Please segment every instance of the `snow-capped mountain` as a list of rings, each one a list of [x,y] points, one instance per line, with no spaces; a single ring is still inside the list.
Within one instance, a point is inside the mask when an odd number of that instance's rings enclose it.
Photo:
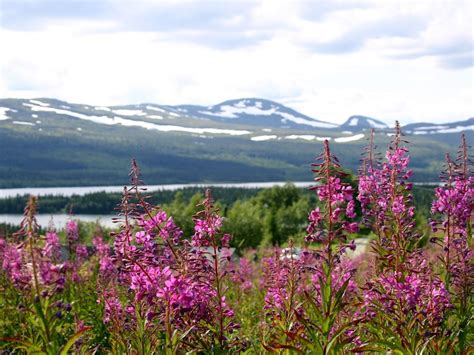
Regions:
[[[148,103],[118,106],[98,106],[70,103],[55,99],[41,98],[39,99],[0,99],[0,126],[4,124],[33,126],[41,130],[47,128],[73,126],[79,131],[83,129],[82,124],[93,124],[103,126],[112,126],[132,128],[142,128],[150,131],[173,132],[203,135],[240,136],[248,137],[254,141],[277,140],[281,139],[314,140],[321,141],[328,138],[338,142],[347,142],[362,139],[364,131],[374,128],[380,132],[388,132],[392,129],[385,123],[378,119],[359,115],[350,117],[341,125],[316,119],[298,112],[281,104],[269,100],[254,98],[246,98],[226,101],[212,106],[184,105],[173,106]],[[404,133],[415,135],[453,133],[474,130],[474,117],[465,121],[443,124],[418,123],[402,126]]]
[[[167,109],[171,109],[181,113],[189,115],[196,118],[204,118],[220,122],[232,122],[238,124],[284,128],[312,129],[316,128],[329,129],[333,129],[338,127],[336,123],[325,122],[305,115],[278,103],[269,100],[254,98],[242,98],[244,99],[229,100],[216,105],[207,107],[194,105],[166,106]]]
[[[339,128],[347,130],[357,131],[362,130],[374,128],[380,130],[385,130],[390,128],[388,125],[381,121],[370,117],[358,115],[355,115],[348,118],[343,124],[339,126]]]
[[[311,171],[307,168],[324,140],[330,141],[332,150],[339,156],[344,166],[356,172],[359,166],[360,153],[367,141],[369,128],[376,128],[377,142],[382,145],[389,144],[392,129],[379,120],[362,116],[353,116],[341,125],[312,118],[275,102],[261,99],[241,99],[228,101],[210,107],[191,105],[172,106],[147,103],[134,105],[104,106],[71,103],[54,99],[41,98],[37,99],[0,99],[0,186],[65,186],[126,184],[126,174],[131,156],[135,157],[147,172],[148,182],[164,183],[224,181],[306,181],[311,179]],[[418,169],[420,181],[434,181],[440,172],[432,170],[431,166],[441,166],[445,151],[455,151],[459,143],[459,132],[464,131],[469,142],[474,141],[474,117],[465,121],[437,125],[425,123],[407,125],[401,129],[410,136],[412,158]]]
[[[474,117],[473,117],[466,120],[442,124],[424,123],[416,123],[407,125],[403,127],[405,133],[410,134],[417,135],[434,134],[453,133],[457,133],[465,131],[474,131]]]

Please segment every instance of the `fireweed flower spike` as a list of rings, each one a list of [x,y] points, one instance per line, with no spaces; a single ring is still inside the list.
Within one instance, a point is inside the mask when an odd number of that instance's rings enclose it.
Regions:
[[[39,227],[36,221],[37,203],[36,197],[31,196],[28,201],[20,229],[14,237],[19,243],[9,243],[4,246],[1,256],[3,260],[2,265],[4,271],[18,292],[18,298],[21,302],[18,308],[21,313],[25,313],[23,317],[24,326],[30,330],[34,337],[24,332],[12,341],[23,349],[29,349],[33,352],[50,353],[58,353],[67,346],[67,349],[74,345],[81,336],[90,327],[82,327],[79,333],[73,334],[63,330],[66,315],[72,311],[70,304],[62,310],[58,310],[56,306],[64,304],[57,299],[62,296],[62,292],[66,286],[66,281],[68,268],[62,264],[58,264],[60,257],[60,246],[58,237],[53,229],[49,229],[45,238],[39,235]],[[67,342],[71,345],[63,345]]]
[[[209,282],[202,283],[201,287],[211,286],[208,292],[212,296],[210,299],[210,309],[209,328],[215,330],[217,336],[218,348],[222,351],[238,345],[230,342],[229,335],[240,326],[232,321],[235,312],[227,305],[226,296],[227,289],[225,285],[224,281],[228,276],[228,264],[230,260],[229,244],[231,238],[230,234],[221,234],[222,220],[214,204],[210,189],[207,188],[204,201],[199,205],[201,209],[194,217],[194,233],[191,240],[191,243],[195,251],[194,267],[198,274],[208,274]]]
[[[30,260],[32,268],[33,284],[35,292],[37,297],[39,297],[41,292],[40,287],[38,269],[38,260],[39,256],[38,253],[38,249],[36,245],[38,241],[38,231],[39,227],[36,220],[37,198],[34,196],[30,196],[28,203],[25,209],[24,218],[21,224],[20,228],[19,235],[23,234],[26,238],[25,242],[27,246]]]
[[[434,233],[441,232],[442,237],[440,242],[445,253],[442,259],[446,271],[445,282],[448,288],[452,281],[456,288],[465,275],[472,274],[472,270],[469,266],[472,253],[469,243],[472,232],[471,226],[474,207],[474,178],[470,169],[472,165],[467,154],[468,147],[463,134],[458,159],[457,157],[456,162],[452,161],[449,154],[446,155],[446,168],[441,177],[445,185],[435,189],[435,198],[433,201],[431,210],[433,217],[431,222],[432,228]],[[432,241],[438,241],[435,237]]]
[[[228,350],[235,345],[231,342],[230,335],[238,326],[232,321],[233,311],[227,304],[225,283],[230,236],[220,232],[222,220],[214,207],[209,191],[202,205],[203,209],[195,218],[195,232],[190,241],[182,239],[182,232],[175,224],[172,218],[159,208],[148,203],[141,193],[146,190],[141,186],[140,171],[137,164],[133,160],[131,174],[132,187],[125,187],[120,209],[121,221],[121,230],[115,236],[114,253],[110,255],[99,239],[95,241],[97,249],[101,255],[100,268],[109,271],[110,276],[98,301],[105,306],[105,319],[113,336],[125,349],[129,346],[127,338],[133,339],[133,348],[146,352],[158,351],[171,354],[196,349],[197,343],[204,352],[218,349]],[[128,331],[127,336],[123,337],[123,328]],[[106,295],[113,295],[111,304],[106,302],[111,298]],[[131,296],[124,297],[124,290]],[[189,343],[195,344],[190,349]]]
[[[349,264],[340,262],[347,248],[354,249],[355,245],[348,242],[348,234],[358,232],[358,224],[355,220],[354,190],[348,183],[344,182],[347,174],[343,172],[337,158],[331,152],[327,139],[324,143],[324,151],[313,165],[315,176],[315,181],[319,184],[314,187],[322,207],[317,207],[310,213],[306,241],[309,244],[316,242],[321,247],[313,251],[319,262],[312,275],[313,290],[305,292],[308,308],[307,313],[313,316],[303,322],[309,334],[314,334],[311,339],[316,345],[315,350],[325,354],[350,348],[350,344],[354,339],[352,330],[362,319],[353,314],[347,314],[350,294],[354,291],[355,287],[352,277],[355,270],[351,269]]]
[[[402,272],[411,251],[415,249],[420,236],[414,231],[414,208],[411,203],[413,199],[412,192],[412,184],[407,181],[413,173],[408,168],[409,159],[408,150],[403,144],[407,142],[402,139],[402,132],[397,121],[394,136],[385,156],[385,160],[379,164],[373,160],[375,155],[374,150],[373,137],[366,151],[367,156],[364,160],[359,179],[359,192],[358,196],[364,215],[364,219],[373,230],[377,237],[372,245],[377,258],[379,272],[387,268],[394,269],[398,272]]]
[[[348,234],[357,232],[359,225],[355,222],[354,189],[344,181],[347,175],[342,170],[338,160],[331,152],[327,139],[324,143],[324,151],[313,165],[318,185],[313,188],[321,204],[309,213],[306,241],[308,247],[300,256],[291,251],[289,258],[283,255],[266,260],[268,285],[266,297],[267,321],[273,332],[266,347],[269,351],[284,348],[300,351],[305,348],[315,353],[327,354],[350,349],[352,341],[356,338],[353,329],[362,319],[349,310],[350,295],[355,288],[355,283],[351,280],[354,272],[349,264],[341,262],[346,248],[354,248],[354,244],[348,242]],[[315,244],[317,248],[309,248]]]
[[[404,147],[400,128],[397,121],[395,133],[383,162],[376,166],[366,163],[359,179],[359,198],[367,221],[376,235],[373,248],[377,261],[377,274],[364,285],[364,312],[369,321],[370,346],[362,346],[358,350],[379,351],[378,345],[382,344],[392,350],[413,353],[418,353],[420,349],[429,347],[431,336],[440,336],[447,309],[451,306],[449,297],[444,285],[422,257],[418,243],[420,237],[415,230],[414,219],[414,208],[412,204],[411,185],[406,180],[412,175],[408,167],[408,150]]]
[[[176,227],[172,219],[157,207],[150,205],[142,195],[145,190],[141,185],[140,171],[134,159],[130,175],[132,186],[124,188],[119,210],[120,231],[114,234],[114,251],[111,255],[100,239],[94,240],[100,256],[100,270],[107,271],[109,283],[102,292],[103,296],[97,300],[105,306],[105,316],[112,333],[124,348],[128,347],[126,338],[121,334],[124,328],[128,330],[130,336],[139,336],[133,340],[135,348],[148,351],[155,349],[168,353],[176,352],[178,346],[177,337],[186,332],[185,316],[195,305],[189,300],[197,300],[193,293],[191,280],[180,275],[182,265],[178,263],[179,259],[175,246],[181,243],[182,232]],[[120,294],[126,288],[133,294],[133,298],[122,304]],[[113,307],[107,301],[113,292]],[[143,337],[148,337],[155,340],[151,343]],[[165,341],[160,341],[160,334],[164,335]],[[111,291],[110,286],[116,287]]]
[[[432,241],[440,245],[444,253],[438,257],[443,266],[444,285],[451,294],[455,313],[460,321],[456,324],[460,330],[453,334],[459,334],[458,341],[460,350],[465,350],[466,334],[468,332],[470,320],[469,315],[473,313],[472,295],[474,280],[474,268],[472,247],[472,223],[474,207],[474,178],[471,171],[472,163],[468,154],[469,148],[463,135],[457,159],[453,162],[449,154],[446,155],[446,168],[441,176],[444,186],[436,188],[431,210],[432,216],[431,224],[434,235]]]
[[[302,324],[297,321],[297,315],[303,312],[300,295],[302,294],[305,279],[303,264],[303,260],[297,256],[296,251],[291,241],[288,249],[283,250],[275,249],[274,255],[263,259],[263,286],[266,291],[263,310],[265,317],[265,322],[263,325],[263,343],[266,350],[273,352],[283,348],[297,350],[301,350],[302,346],[301,341],[299,338],[303,329]]]

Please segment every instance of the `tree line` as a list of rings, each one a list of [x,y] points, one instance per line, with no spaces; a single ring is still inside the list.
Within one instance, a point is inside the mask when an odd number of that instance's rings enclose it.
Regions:
[[[283,245],[291,238],[296,241],[301,241],[304,236],[309,211],[319,203],[313,191],[305,188],[298,188],[290,183],[283,186],[263,189],[233,188],[213,188],[212,193],[221,214],[224,218],[224,229],[233,235],[232,245],[238,249],[253,248],[264,245]],[[121,197],[120,193],[110,193],[101,192],[69,197],[57,196],[44,196],[39,199],[39,213],[61,213],[82,214],[115,214],[117,205]],[[193,234],[193,227],[192,217],[198,210],[197,206],[203,199],[203,188],[191,187],[173,191],[158,191],[149,193],[150,197],[148,201],[153,204],[160,205],[168,214],[173,216],[177,225],[183,230],[185,237]],[[417,206],[417,218],[422,229],[426,228],[430,205],[433,197],[433,189],[425,187],[414,187],[414,201]],[[0,200],[0,213],[22,213],[28,196],[18,196]],[[356,188],[355,179],[351,176],[347,176],[347,181]],[[13,229],[5,226],[1,229],[7,234]],[[87,227],[92,235],[95,228]],[[369,233],[362,228],[359,234]],[[84,238],[92,240],[92,236]]]

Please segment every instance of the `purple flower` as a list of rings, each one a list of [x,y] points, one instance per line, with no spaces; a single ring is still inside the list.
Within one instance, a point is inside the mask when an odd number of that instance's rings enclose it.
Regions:
[[[22,289],[29,287],[32,278],[31,274],[24,264],[23,257],[23,250],[15,245],[8,245],[8,243],[4,249],[2,266],[7,275],[16,286]]]
[[[76,248],[76,256],[78,259],[79,260],[83,260],[87,259],[88,255],[87,247],[83,245],[77,245]]]
[[[45,244],[43,248],[43,255],[49,258],[55,259],[59,259],[61,250],[61,247],[57,233],[53,231],[50,231],[46,233],[46,240]]]
[[[389,317],[393,316],[398,317],[402,316],[408,320],[413,319],[419,319],[419,326],[433,330],[432,327],[439,327],[445,316],[446,312],[451,306],[449,295],[440,279],[425,270],[425,274],[418,274],[412,273],[404,277],[400,274],[394,272],[383,275],[373,280],[370,287],[365,291],[364,296],[365,312],[372,317],[379,312],[385,312]]]
[[[70,221],[66,222],[66,233],[67,239],[70,244],[72,244],[78,240],[79,238],[79,231],[77,222],[73,220],[68,220]]]

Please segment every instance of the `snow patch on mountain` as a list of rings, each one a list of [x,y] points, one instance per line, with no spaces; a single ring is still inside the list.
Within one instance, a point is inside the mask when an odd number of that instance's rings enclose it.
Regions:
[[[449,126],[445,125],[435,125],[431,126],[425,126],[415,127],[414,129],[415,131],[420,130],[420,131],[429,130],[436,130],[449,128]]]
[[[458,125],[454,127],[453,127],[438,129],[440,128],[432,130],[434,129],[431,128],[438,127],[447,127],[449,126],[444,126],[422,127],[418,127],[411,133],[415,135],[429,134],[433,134],[452,133],[459,133],[465,131],[470,131],[474,130],[474,125],[464,126]],[[421,129],[424,128],[424,130]]]
[[[375,128],[382,129],[387,128],[387,125],[381,122],[376,122],[375,120],[371,119],[367,119],[367,122],[372,126],[370,127]]]
[[[464,131],[470,130],[474,130],[474,125],[469,125],[471,126],[458,126],[450,128],[445,129],[441,129],[436,132],[438,133],[458,133]]]
[[[332,123],[319,121],[310,117],[302,115],[297,112],[282,105],[267,100],[257,99],[241,99],[228,101],[222,103],[214,106],[209,106],[205,108],[197,106],[190,106],[194,111],[194,116],[202,116],[233,119],[245,120],[245,123],[255,124],[262,121],[253,121],[253,117],[261,119],[272,118],[274,123],[277,118],[278,122],[284,125],[291,123],[299,125],[321,128],[335,128],[338,126]]]
[[[46,107],[50,106],[50,104],[46,103],[43,102],[38,100],[32,100],[34,99],[28,101],[34,104]]]
[[[309,140],[313,140],[317,137],[314,135],[288,135],[290,136],[286,136],[285,139],[289,139],[293,140],[297,139],[301,139],[311,141]]]
[[[119,109],[115,110],[112,111],[112,112],[118,115],[125,116],[146,116],[146,113],[141,110],[120,109]]]
[[[261,135],[263,136],[259,136],[251,137],[252,142],[253,141],[265,141],[273,139],[277,139],[277,136],[275,135]]]
[[[148,110],[150,110],[164,113],[167,112],[167,111],[161,108],[155,106],[147,105],[145,108]]]
[[[12,109],[4,107],[0,107],[0,121],[3,120],[7,120],[11,118],[7,115],[8,110],[9,111],[12,111],[10,110]]]
[[[220,111],[215,113],[210,111],[199,111],[202,113],[208,115],[224,117],[231,118],[235,118],[239,117],[239,114],[258,115],[265,116],[269,116],[276,113],[276,110],[274,109],[265,110],[255,106],[236,106],[224,105],[220,107]]]
[[[334,139],[335,142],[340,143],[350,142],[359,140],[363,138],[364,138],[364,134],[357,134],[352,136],[346,137],[339,137]]]
[[[12,121],[13,124],[21,125],[34,126],[35,126],[35,124],[30,122],[20,121]]]
[[[234,135],[243,135],[250,134],[250,131],[242,130],[221,129],[211,128],[192,128],[169,125],[157,125],[152,123],[141,121],[127,119],[117,116],[114,117],[104,116],[87,115],[71,111],[49,107],[37,106],[29,104],[25,104],[23,105],[28,106],[34,111],[38,111],[53,112],[57,114],[69,116],[101,124],[111,125],[115,125],[117,124],[129,127],[133,126],[140,127],[150,130],[156,130],[166,132],[174,131],[181,132],[185,132],[201,134],[208,133]]]
[[[347,119],[348,120],[339,127],[354,130],[361,130],[374,128],[379,129],[386,129],[389,127],[381,121],[369,117],[363,116],[352,116]]]
[[[307,125],[314,127],[325,128],[333,128],[337,126],[331,123],[312,121],[303,118],[297,117],[288,113],[281,112],[277,112],[277,114],[285,118],[281,121],[285,123],[286,121],[287,120],[298,124]]]
[[[357,126],[358,122],[358,118],[352,118],[349,122],[349,124],[347,125],[352,126]]]

